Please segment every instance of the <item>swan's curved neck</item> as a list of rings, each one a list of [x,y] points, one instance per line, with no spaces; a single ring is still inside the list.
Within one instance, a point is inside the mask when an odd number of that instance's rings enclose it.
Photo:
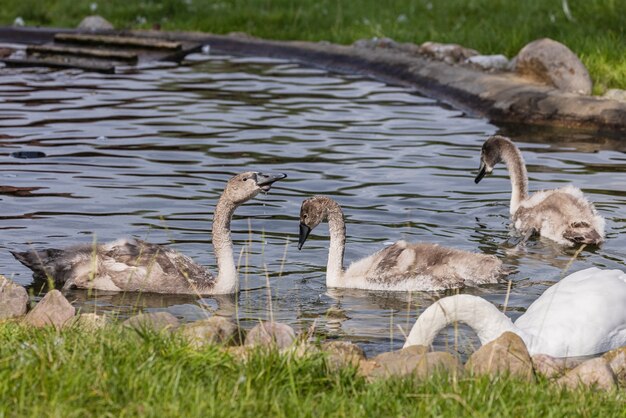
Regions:
[[[329,199],[326,203],[327,216],[329,228],[330,240],[329,253],[326,272],[327,280],[327,286],[336,287],[341,283],[343,276],[343,262],[344,258],[346,234],[344,216],[339,204],[334,201]]]
[[[510,205],[510,214],[513,215],[519,207],[520,203],[528,197],[528,177],[524,159],[518,148],[512,143],[502,142],[501,157],[506,165],[509,173],[512,189]]]
[[[215,209],[212,230],[212,241],[217,262],[218,270],[216,282],[212,292],[218,294],[236,293],[238,289],[238,277],[233,254],[233,248],[230,229],[231,220],[234,212],[237,206],[231,201],[223,196],[221,196]]]
[[[424,311],[417,320],[410,332],[404,347],[415,345],[421,345],[430,346],[438,333],[445,327],[455,322],[461,322],[470,326],[477,334],[483,345],[497,338],[506,331],[514,332],[525,340],[524,333],[515,326],[512,321],[492,304],[482,298],[470,295],[456,295],[440,299]]]

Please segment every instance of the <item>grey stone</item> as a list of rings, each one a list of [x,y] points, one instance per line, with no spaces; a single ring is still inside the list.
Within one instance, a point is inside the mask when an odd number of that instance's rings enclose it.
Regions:
[[[611,390],[616,388],[616,378],[607,360],[602,357],[588,360],[568,372],[556,381],[557,384],[571,389],[574,389],[580,386],[593,387],[604,390]]]
[[[365,353],[359,346],[350,342],[342,341],[329,341],[323,343],[321,348],[327,355],[327,364],[331,370],[336,370],[340,368],[349,366],[358,367],[361,360],[365,359]]]
[[[465,366],[465,370],[478,375],[483,375],[485,374],[493,376],[504,373],[508,373],[522,379],[530,381],[534,379],[533,367],[531,359],[523,340],[517,335],[511,332],[505,332],[495,340],[483,346],[471,355]]]
[[[240,343],[240,334],[239,327],[233,321],[221,316],[214,316],[209,318],[182,325],[178,330],[179,335],[188,340],[192,346],[200,347],[209,344],[236,344]]]
[[[106,327],[110,322],[107,316],[103,315],[99,315],[95,313],[84,313],[75,317],[75,319],[71,322],[71,326],[79,328],[86,331],[94,331]]]
[[[604,93],[603,98],[617,101],[626,103],[626,90],[618,89],[609,89]]]
[[[161,332],[165,331],[170,332],[174,330],[179,326],[179,322],[177,318],[168,312],[161,311],[161,312],[144,313],[136,315],[123,322],[123,325],[139,331],[149,329],[157,332]]]
[[[611,368],[617,379],[618,383],[622,388],[626,388],[626,346],[625,346],[612,350],[604,354],[603,357],[609,363],[609,367]]]
[[[247,335],[245,341],[245,346],[255,346],[272,347],[280,349],[284,349],[293,346],[296,337],[295,332],[291,326],[285,324],[274,322],[261,322],[250,330]]]
[[[469,58],[473,56],[479,55],[479,52],[475,50],[467,48],[457,44],[446,44],[434,42],[425,42],[419,46],[419,53],[428,57],[451,64],[464,62]]]
[[[527,44],[518,54],[515,59],[515,71],[521,75],[553,86],[560,90],[567,92],[588,95],[592,92],[592,81],[586,68],[574,53],[563,44],[547,38],[543,38]]]
[[[0,320],[14,318],[22,316],[26,314],[28,306],[29,298],[28,294],[25,288],[0,275]]]
[[[546,354],[536,354],[531,357],[535,373],[550,379],[558,377],[562,375],[567,371],[583,363],[585,359],[575,358],[558,358],[550,356]]]
[[[75,309],[59,291],[55,289],[48,292],[30,312],[24,317],[24,322],[35,327],[42,327],[52,325],[58,329],[64,326],[75,314]]]
[[[363,364],[359,370],[369,380],[373,380],[395,376],[397,377],[412,376],[418,379],[424,379],[436,372],[445,372],[452,376],[456,376],[462,373],[463,369],[462,365],[458,358],[450,353],[442,352],[431,352],[410,355],[410,352],[401,350],[393,353],[387,353],[383,356],[378,356],[371,360],[370,364]]]
[[[509,61],[506,56],[500,54],[496,55],[478,55],[472,56],[466,59],[465,62],[484,71],[506,71],[509,67]]]
[[[114,26],[104,18],[98,15],[91,15],[93,16],[88,16],[83,19],[80,23],[77,28],[83,30],[93,31],[102,30],[113,30]]]

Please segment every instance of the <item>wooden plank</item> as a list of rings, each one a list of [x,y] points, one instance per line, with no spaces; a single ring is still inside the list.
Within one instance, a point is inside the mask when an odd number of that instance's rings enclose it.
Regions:
[[[133,52],[103,49],[92,48],[72,47],[52,45],[32,45],[27,47],[27,54],[34,54],[59,55],[72,55],[86,57],[127,61],[131,63],[136,63],[138,59],[137,54]]]
[[[27,59],[8,59],[0,60],[8,66],[33,67],[71,68],[79,69],[81,70],[98,72],[111,74],[115,72],[115,66],[110,63],[86,62],[76,62],[75,60],[65,61],[50,59],[39,59],[29,58]]]
[[[179,42],[174,42],[151,38],[102,35],[68,34],[60,33],[55,35],[55,41],[60,42],[85,43],[90,44],[107,45],[119,47],[124,47],[173,50],[178,50],[182,48],[182,44]]]

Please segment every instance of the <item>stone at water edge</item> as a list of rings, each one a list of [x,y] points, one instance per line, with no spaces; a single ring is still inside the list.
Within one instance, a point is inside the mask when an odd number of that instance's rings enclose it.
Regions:
[[[62,294],[59,290],[54,289],[48,292],[30,312],[24,318],[24,323],[37,327],[42,327],[52,325],[58,329],[64,326],[75,314],[75,309]]]
[[[166,331],[170,332],[176,329],[179,325],[179,320],[174,316],[168,312],[161,311],[161,312],[144,313],[136,315],[124,321],[122,325],[140,331],[148,329],[158,332]]]
[[[345,341],[327,341],[322,344],[321,348],[327,355],[327,364],[331,370],[336,370],[340,368],[349,366],[358,367],[360,362],[366,358],[364,351],[357,345],[346,341]]]
[[[604,390],[611,390],[616,388],[616,379],[614,374],[605,358],[601,357],[588,360],[577,367],[569,371],[562,377],[556,381],[557,384],[571,389],[574,389],[580,386],[593,387]]]
[[[560,90],[577,94],[590,95],[593,87],[591,78],[586,68],[574,53],[564,45],[549,38],[544,38],[532,42],[523,47],[514,59],[514,66],[516,73],[553,86]]]
[[[98,15],[91,15],[93,16],[88,16],[83,19],[79,24],[77,28],[83,30],[95,31],[102,30],[113,30],[114,26],[104,18]]]
[[[238,326],[233,321],[221,316],[214,316],[209,318],[182,325],[178,330],[179,335],[188,340],[194,346],[198,347],[209,344],[239,344],[241,333]]]
[[[15,318],[25,315],[28,309],[29,297],[25,288],[0,275],[0,320]]]
[[[487,374],[493,376],[504,373],[508,373],[528,381],[534,380],[533,367],[531,359],[523,340],[516,334],[507,331],[496,339],[481,347],[471,355],[465,366],[466,371],[479,375]]]
[[[109,318],[104,315],[99,315],[95,313],[84,313],[75,317],[75,319],[71,321],[71,326],[81,329],[85,331],[94,331],[105,327],[110,324]]]
[[[383,379],[391,377],[397,377],[412,376],[417,379],[426,379],[434,373],[444,372],[452,376],[457,376],[463,373],[463,365],[456,356],[446,352],[425,352],[422,354],[416,354],[417,350],[409,351],[404,351],[405,349],[394,352],[384,353],[369,361],[362,362],[359,369],[359,373],[371,381],[378,379]]]
[[[284,349],[293,346],[296,337],[295,332],[291,326],[285,324],[274,322],[261,322],[252,328],[248,333],[245,340],[245,346],[256,346],[271,347],[280,349]]]
[[[626,388],[626,346],[625,346],[612,350],[604,354],[603,357],[608,362],[610,367],[614,373],[617,379],[618,383],[622,388]]]
[[[509,69],[510,63],[508,59],[503,55],[500,54],[496,55],[478,55],[472,56],[466,59],[464,63],[470,64],[475,67],[479,68],[484,71],[505,71]]]
[[[448,44],[433,42],[425,42],[420,45],[418,51],[422,55],[451,64],[464,62],[469,58],[473,56],[479,55],[479,52],[475,50],[467,48],[457,44]]]
[[[545,354],[536,354],[531,357],[535,373],[543,376],[549,379],[559,377],[569,370],[574,368],[581,364],[584,360],[576,358],[558,358]]]

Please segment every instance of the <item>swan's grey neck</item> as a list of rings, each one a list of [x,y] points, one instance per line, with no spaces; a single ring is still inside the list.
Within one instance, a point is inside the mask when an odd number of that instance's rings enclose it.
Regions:
[[[212,241],[218,268],[216,283],[211,292],[217,294],[226,294],[238,292],[238,278],[233,253],[233,248],[230,229],[231,220],[237,205],[222,195],[219,200],[215,209],[212,230]]]
[[[421,345],[430,346],[438,333],[445,327],[455,322],[461,322],[470,326],[477,334],[483,345],[497,338],[506,331],[514,332],[525,340],[523,332],[518,329],[507,316],[502,313],[492,304],[482,298],[470,295],[456,295],[443,298],[433,304],[422,313],[411,330],[404,347],[415,345]]]
[[[338,287],[342,281],[343,275],[343,266],[345,246],[346,234],[344,216],[340,206],[333,199],[328,199],[325,203],[326,214],[328,220],[330,239],[329,254],[327,263],[326,278],[327,286],[334,287]]]
[[[501,142],[501,157],[507,167],[511,182],[512,190],[510,204],[510,214],[513,215],[519,207],[520,203],[528,197],[528,177],[524,159],[520,151],[512,142],[507,141],[505,142]]]

